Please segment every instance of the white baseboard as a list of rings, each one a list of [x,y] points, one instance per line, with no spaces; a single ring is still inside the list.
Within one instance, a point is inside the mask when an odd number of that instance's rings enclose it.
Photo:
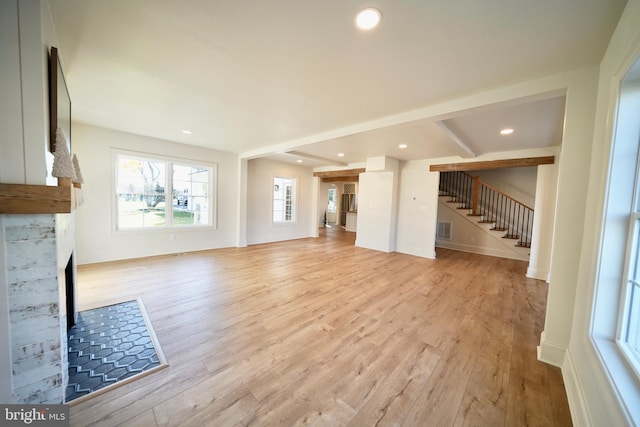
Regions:
[[[552,344],[547,341],[545,335],[544,330],[541,334],[540,344],[537,348],[537,356],[538,360],[552,365],[560,368],[563,366],[564,360],[566,354],[566,350]]]
[[[485,247],[459,243],[442,240],[436,241],[436,247],[437,247],[465,252],[491,256],[512,259],[527,261],[528,257],[522,256],[516,252],[506,250],[502,250]]]
[[[540,270],[536,268],[531,268],[533,267],[529,266],[526,273],[526,277],[541,280],[548,282],[548,280],[549,272],[547,271]]]
[[[569,350],[567,350],[562,367],[562,373],[573,424],[575,426],[592,426],[592,424],[587,407],[582,387],[578,377],[577,377],[573,359]]]

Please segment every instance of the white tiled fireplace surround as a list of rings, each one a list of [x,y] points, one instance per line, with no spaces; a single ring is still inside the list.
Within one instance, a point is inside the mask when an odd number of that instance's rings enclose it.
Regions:
[[[75,249],[75,213],[65,214],[12,214],[2,215],[2,233],[6,250],[6,263],[12,367],[12,390],[14,401],[22,403],[63,403],[66,385],[68,381],[66,295],[65,269]],[[74,278],[77,266],[72,265]]]

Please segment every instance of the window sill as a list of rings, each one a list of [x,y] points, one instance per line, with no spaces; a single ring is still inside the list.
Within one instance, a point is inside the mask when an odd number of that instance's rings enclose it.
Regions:
[[[615,343],[607,339],[593,337],[592,340],[595,348],[607,373],[616,397],[628,419],[635,423],[640,423],[640,395],[640,383],[633,370],[628,363]]]
[[[181,226],[167,226],[147,227],[133,228],[115,229],[115,233],[131,234],[136,233],[174,233],[183,231],[188,232],[193,231],[197,232],[208,231],[213,231],[217,229],[217,227],[210,225],[185,225]]]

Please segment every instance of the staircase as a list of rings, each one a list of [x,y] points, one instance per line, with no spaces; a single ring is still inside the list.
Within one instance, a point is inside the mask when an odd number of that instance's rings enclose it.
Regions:
[[[457,209],[468,211],[466,216],[473,217],[480,224],[486,224],[492,233],[501,233],[501,238],[513,240],[516,247],[525,248],[531,248],[533,217],[533,209],[516,200],[493,187],[481,181],[478,177],[474,177],[465,172],[457,171],[453,172],[440,172],[439,195],[447,198],[446,202],[455,204]]]

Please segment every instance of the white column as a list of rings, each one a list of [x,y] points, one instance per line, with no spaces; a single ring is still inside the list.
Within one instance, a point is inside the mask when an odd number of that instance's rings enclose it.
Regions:
[[[534,211],[534,217],[530,253],[529,266],[527,270],[527,277],[548,281],[551,264],[551,253],[554,229],[554,220],[556,207],[557,185],[557,162],[552,165],[540,165],[537,169],[537,176]]]
[[[556,366],[561,366],[568,348],[573,324],[573,318],[585,217],[591,155],[591,147],[588,143],[593,140],[593,124],[595,115],[598,75],[598,67],[592,67],[578,72],[568,84],[564,133],[558,167],[558,182],[556,203],[555,224],[552,247],[552,260],[549,278],[549,289],[545,322],[545,328],[542,334],[538,354],[538,359]]]
[[[238,214],[236,228],[236,247],[247,247],[247,195],[248,173],[248,159],[238,159],[238,174],[237,209]]]
[[[396,251],[398,194],[399,190],[399,160],[383,157],[367,159],[367,172],[360,174],[358,189],[358,213],[356,246],[388,252]]]

